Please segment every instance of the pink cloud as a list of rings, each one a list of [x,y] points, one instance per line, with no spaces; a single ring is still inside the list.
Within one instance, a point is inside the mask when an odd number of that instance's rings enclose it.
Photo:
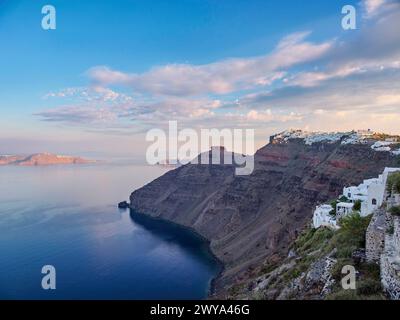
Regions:
[[[248,58],[234,58],[203,65],[179,64],[173,64],[157,67],[141,74],[130,74],[116,71],[104,66],[94,67],[87,72],[89,76],[95,84],[106,86],[111,85],[122,85],[131,87],[134,91],[159,95],[182,96],[188,96],[206,94],[227,94],[239,90],[250,89],[270,85],[275,81],[283,78],[287,68],[316,59],[324,55],[333,46],[331,41],[318,44],[305,41],[309,33],[304,32],[290,35],[282,40],[271,54],[263,56]]]

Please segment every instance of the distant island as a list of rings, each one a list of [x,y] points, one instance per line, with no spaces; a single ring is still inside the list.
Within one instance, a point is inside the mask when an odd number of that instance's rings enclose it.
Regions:
[[[83,164],[92,163],[95,161],[78,157],[59,155],[48,153],[36,153],[38,154],[24,155],[0,155],[0,165],[30,166],[43,166],[50,165],[73,164]]]

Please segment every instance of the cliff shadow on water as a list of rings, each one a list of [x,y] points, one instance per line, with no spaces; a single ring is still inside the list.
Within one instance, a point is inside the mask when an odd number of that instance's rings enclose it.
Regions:
[[[211,269],[214,271],[215,277],[209,282],[209,294],[214,293],[214,280],[223,270],[223,265],[218,258],[214,255],[210,249],[210,242],[205,238],[189,227],[185,227],[176,223],[159,218],[152,217],[130,209],[129,214],[132,221],[137,225],[150,232],[151,234],[164,242],[176,244],[195,258],[195,259],[200,260]]]

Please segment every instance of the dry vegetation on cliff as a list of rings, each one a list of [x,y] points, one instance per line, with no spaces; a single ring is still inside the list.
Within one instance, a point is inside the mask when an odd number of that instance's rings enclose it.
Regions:
[[[243,299],[249,297],[256,299],[305,299],[352,300],[385,299],[381,286],[379,276],[379,269],[377,265],[358,260],[354,255],[357,250],[365,248],[365,233],[370,221],[370,217],[362,218],[358,214],[354,214],[341,220],[341,229],[335,231],[325,228],[315,229],[309,228],[302,233],[295,242],[287,259],[278,265],[274,265],[267,262],[255,273],[252,280],[234,286],[231,291],[230,299]],[[344,290],[341,285],[342,269],[344,265],[355,265],[357,272],[357,290]]]

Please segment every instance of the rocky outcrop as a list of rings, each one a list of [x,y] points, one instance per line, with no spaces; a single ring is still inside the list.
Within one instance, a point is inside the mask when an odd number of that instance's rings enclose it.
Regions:
[[[128,209],[130,207],[128,202],[127,201],[123,201],[118,203],[118,208],[121,209]]]
[[[217,295],[222,298],[231,285],[249,276],[253,268],[266,261],[276,263],[286,258],[290,246],[304,227],[310,223],[313,208],[319,204],[335,198],[341,193],[343,186],[360,183],[363,179],[377,176],[386,167],[395,166],[398,160],[388,152],[374,152],[368,144],[343,145],[338,141],[328,143],[320,141],[307,146],[302,139],[293,139],[286,141],[276,141],[272,138],[271,143],[259,150],[255,156],[255,170],[250,176],[235,176],[233,166],[215,165],[187,165],[171,171],[142,188],[132,193],[130,207],[135,211],[169,220],[194,229],[209,240],[212,251],[225,265],[224,271],[215,283]]]
[[[307,271],[302,273],[300,276],[292,280],[280,293],[276,298],[277,300],[302,299],[311,299],[317,300],[322,299],[330,293],[335,281],[332,276],[331,271],[333,267],[336,263],[336,259],[333,258],[335,251],[332,251],[330,254],[312,263]]]

